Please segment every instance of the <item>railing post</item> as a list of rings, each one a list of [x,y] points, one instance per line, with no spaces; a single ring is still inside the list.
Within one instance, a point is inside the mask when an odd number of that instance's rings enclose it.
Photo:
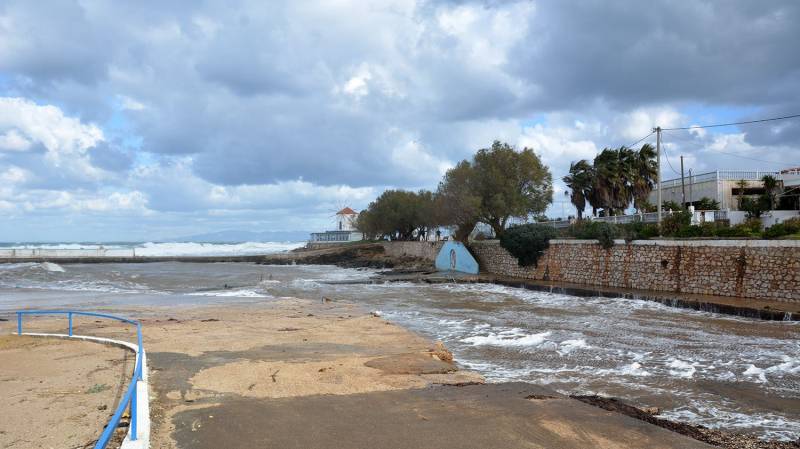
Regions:
[[[21,312],[17,312],[17,319],[18,335],[21,335],[22,333],[22,314]]]
[[[130,414],[131,438],[132,442],[137,440],[137,407],[138,385],[138,380],[134,377],[133,381],[135,384],[132,397],[130,403]]]
[[[71,312],[68,313],[68,317],[69,327],[68,334],[70,337],[73,336],[73,313]]]

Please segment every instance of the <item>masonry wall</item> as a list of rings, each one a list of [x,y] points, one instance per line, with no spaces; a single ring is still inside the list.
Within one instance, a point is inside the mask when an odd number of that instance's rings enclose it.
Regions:
[[[407,257],[412,257],[424,259],[433,263],[440,250],[444,243],[443,241],[436,242],[416,241],[393,241],[389,242],[382,242],[386,256],[398,258]]]
[[[500,246],[498,241],[478,241],[470,244],[470,248],[480,265],[482,272],[507,276],[608,287],[626,288],[800,302],[800,241],[734,240],[673,241],[667,240],[634,241],[629,243],[619,241],[608,251],[592,240],[552,240],[549,248],[540,260],[537,267],[520,267],[516,259]]]

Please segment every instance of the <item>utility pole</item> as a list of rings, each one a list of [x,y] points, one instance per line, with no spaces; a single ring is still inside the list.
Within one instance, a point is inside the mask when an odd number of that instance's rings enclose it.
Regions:
[[[684,165],[683,161],[684,159],[683,155],[680,156],[681,171],[681,175],[682,197],[682,204],[685,208],[686,206],[686,192],[685,188],[684,169]]]
[[[657,173],[658,189],[657,202],[658,200],[657,209],[657,221],[660,227],[662,219],[662,182],[660,161],[661,133],[661,127],[657,127],[653,129],[657,134]]]
[[[693,178],[692,169],[688,169],[689,183],[689,202],[693,204]]]

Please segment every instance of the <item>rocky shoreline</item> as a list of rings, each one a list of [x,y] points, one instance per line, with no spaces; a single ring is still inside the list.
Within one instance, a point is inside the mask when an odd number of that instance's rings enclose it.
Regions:
[[[622,414],[672,431],[715,446],[727,449],[800,449],[800,439],[793,441],[761,440],[754,436],[720,429],[712,429],[702,426],[673,421],[657,417],[658,411],[639,408],[628,404],[616,398],[608,398],[595,395],[571,395],[570,397],[585,403],[610,411]]]

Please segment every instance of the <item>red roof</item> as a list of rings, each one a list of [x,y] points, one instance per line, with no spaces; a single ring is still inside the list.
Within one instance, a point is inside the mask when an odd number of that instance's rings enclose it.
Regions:
[[[347,206],[335,214],[338,215],[357,215],[357,212]]]

